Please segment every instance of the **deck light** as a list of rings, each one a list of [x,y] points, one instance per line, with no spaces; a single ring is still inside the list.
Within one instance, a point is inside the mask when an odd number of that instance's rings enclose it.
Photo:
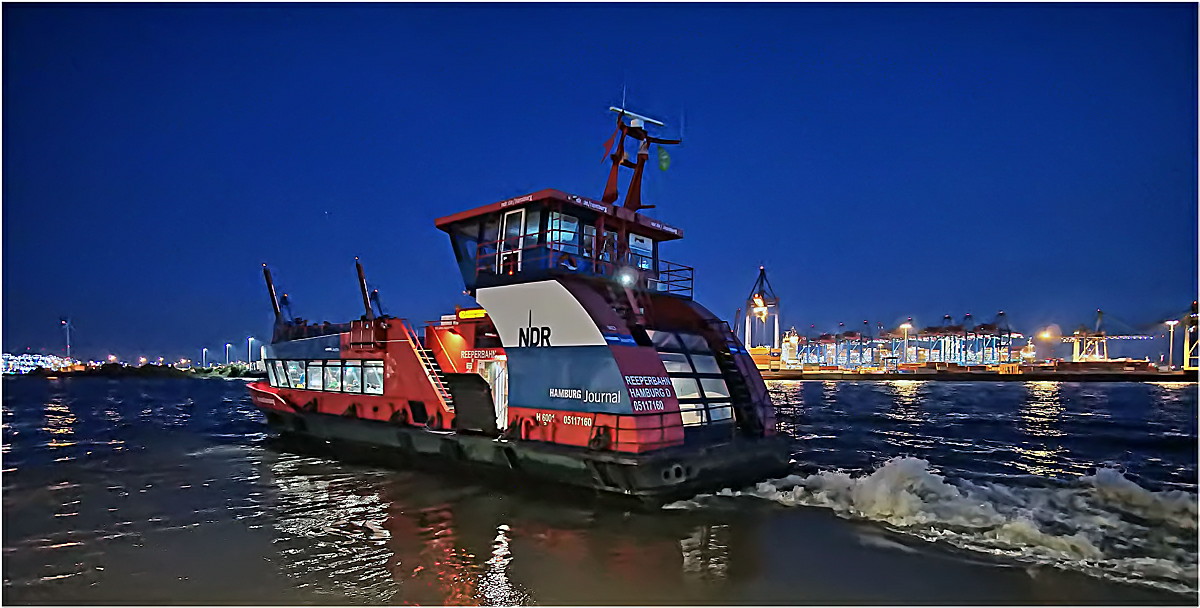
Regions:
[[[616,273],[616,277],[619,284],[626,287],[631,287],[635,282],[635,271],[629,268],[623,268]]]

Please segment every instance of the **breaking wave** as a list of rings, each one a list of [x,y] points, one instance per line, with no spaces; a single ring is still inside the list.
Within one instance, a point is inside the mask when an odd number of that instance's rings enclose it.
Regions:
[[[1053,486],[1017,487],[991,482],[951,481],[931,470],[927,460],[901,456],[888,461],[873,472],[856,477],[841,471],[825,471],[808,476],[796,475],[759,483],[752,489],[720,491],[717,496],[757,497],[788,506],[828,507],[841,516],[878,522],[893,530],[929,540],[1012,559],[1078,570],[1094,575],[1187,593],[1197,592],[1197,495],[1179,490],[1153,491],[1143,488],[1115,469],[1099,468],[1095,474],[1068,481],[1045,480]],[[666,508],[697,508],[715,499],[710,494],[667,505]]]

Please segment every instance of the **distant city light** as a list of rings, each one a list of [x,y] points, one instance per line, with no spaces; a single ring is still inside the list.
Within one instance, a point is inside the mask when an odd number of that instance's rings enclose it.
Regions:
[[[62,370],[80,364],[81,362],[70,358],[66,358],[53,355],[47,355],[28,353],[16,355],[2,353],[3,373],[8,374],[24,374],[39,368],[50,370]]]

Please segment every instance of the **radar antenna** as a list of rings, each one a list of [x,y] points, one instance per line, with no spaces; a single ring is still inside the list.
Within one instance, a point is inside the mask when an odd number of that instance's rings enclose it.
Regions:
[[[660,146],[679,144],[682,140],[665,139],[651,136],[647,131],[645,125],[650,124],[661,128],[665,126],[662,122],[630,111],[624,108],[610,107],[609,110],[617,113],[616,129],[605,145],[607,158],[611,159],[612,165],[604,193],[601,200],[605,203],[615,203],[619,194],[617,182],[620,167],[632,168],[634,172],[622,206],[635,213],[642,209],[653,208],[655,205],[643,205],[641,201],[641,184],[645,165],[650,155],[650,146],[655,143]],[[636,156],[636,161],[631,161],[625,149],[625,137],[630,137],[640,142]],[[610,153],[615,139],[617,151]],[[631,119],[627,125],[625,121],[627,116]]]

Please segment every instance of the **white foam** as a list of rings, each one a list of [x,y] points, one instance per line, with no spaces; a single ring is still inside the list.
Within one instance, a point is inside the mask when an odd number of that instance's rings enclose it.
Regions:
[[[964,548],[1036,563],[1067,567],[1123,580],[1142,582],[1187,593],[1197,590],[1197,495],[1178,490],[1155,492],[1139,486],[1115,469],[1100,468],[1095,474],[1067,483],[1048,479],[1041,486],[1017,487],[996,483],[951,482],[931,470],[928,461],[903,456],[889,460],[873,472],[855,477],[843,471],[823,471],[809,476],[793,475],[739,491],[724,488],[717,496],[752,496],[788,506],[812,506],[832,509],[843,517],[871,520],[928,540],[938,540]],[[705,505],[705,495],[671,504],[667,508],[697,508]]]
[[[1126,509],[1141,517],[1155,521],[1165,522],[1188,529],[1195,530],[1197,526],[1197,496],[1180,490],[1173,490],[1161,492],[1153,492],[1143,488],[1113,469],[1100,468],[1095,475],[1082,477],[1082,481],[1089,483],[1093,486],[1099,498],[1116,507]]]

